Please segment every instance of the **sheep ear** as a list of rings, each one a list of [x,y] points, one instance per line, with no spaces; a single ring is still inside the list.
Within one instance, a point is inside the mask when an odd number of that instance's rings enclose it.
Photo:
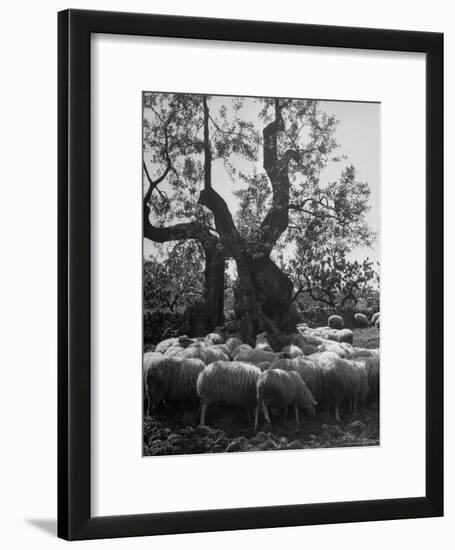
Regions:
[[[315,400],[313,400],[313,405],[317,406],[318,404],[319,403]]]

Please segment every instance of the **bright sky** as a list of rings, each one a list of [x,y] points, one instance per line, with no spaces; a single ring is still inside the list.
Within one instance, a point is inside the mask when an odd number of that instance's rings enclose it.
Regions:
[[[370,202],[371,208],[367,215],[367,219],[370,226],[374,231],[379,233],[380,225],[380,103],[368,103],[337,101],[320,101],[320,108],[330,114],[334,115],[339,122],[336,132],[336,139],[340,146],[335,152],[336,156],[347,155],[347,161],[334,162],[327,166],[321,175],[322,181],[333,181],[339,178],[342,170],[347,164],[353,164],[356,169],[358,179],[368,183],[371,191]],[[212,185],[226,201],[233,214],[237,208],[237,200],[231,191],[239,188],[239,183],[231,181],[222,162],[218,160],[212,163]],[[380,261],[379,252],[379,238],[372,248],[359,248],[353,251],[351,258],[361,260],[367,257],[375,261]],[[247,99],[241,111],[241,115],[245,120],[258,121],[259,104],[251,99]],[[220,97],[211,97],[209,104],[210,111],[215,113],[222,104],[229,104],[232,98]],[[235,167],[240,169],[244,172],[251,172],[255,165],[242,159],[235,159]],[[154,244],[144,239],[144,256],[147,257],[154,252]],[[262,164],[262,156],[260,155],[256,164],[258,172],[263,171]],[[264,124],[260,123],[259,130]]]

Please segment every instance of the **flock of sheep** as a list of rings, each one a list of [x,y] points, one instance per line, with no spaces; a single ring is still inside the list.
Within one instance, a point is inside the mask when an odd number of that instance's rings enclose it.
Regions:
[[[153,351],[144,354],[143,372],[145,407],[148,415],[152,416],[158,405],[167,401],[182,403],[194,408],[200,402],[200,424],[204,426],[208,408],[217,403],[246,409],[249,420],[254,410],[254,428],[258,428],[261,413],[267,423],[271,423],[269,409],[281,409],[286,422],[289,407],[294,412],[295,418],[299,424],[299,410],[310,416],[316,415],[316,408],[333,412],[336,420],[340,422],[340,412],[357,412],[358,406],[379,401],[379,350],[353,347],[353,331],[343,328],[343,319],[339,316],[331,316],[326,327],[311,328],[304,323],[297,325],[298,332],[287,337],[288,343],[278,352],[273,350],[264,332],[256,337],[255,347],[246,344],[239,335],[226,335],[221,327],[204,337],[190,338],[184,336],[166,339],[159,343]],[[367,325],[374,324],[379,327],[379,314],[370,322],[365,317]],[[364,319],[355,320],[357,326],[363,326]]]

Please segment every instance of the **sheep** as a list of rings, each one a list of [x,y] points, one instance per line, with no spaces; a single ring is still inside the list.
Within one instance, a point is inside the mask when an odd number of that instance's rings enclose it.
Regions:
[[[255,431],[258,427],[259,413],[259,408],[262,407],[265,419],[270,425],[271,423],[267,406],[284,408],[285,413],[283,418],[286,420],[289,405],[293,406],[297,423],[299,423],[299,406],[310,416],[314,416],[317,403],[309,390],[297,372],[293,371],[286,371],[278,369],[264,371],[259,377],[257,381],[257,394],[256,392],[257,403],[255,413]]]
[[[324,389],[324,397],[329,407],[333,406],[334,410],[335,419],[340,422],[340,408],[346,403],[352,412],[357,411],[357,402],[361,401],[368,393],[368,384],[365,370],[360,363],[339,358],[320,363],[323,371]]]
[[[256,340],[255,349],[266,351],[273,352],[273,350],[269,342],[268,343],[267,333],[264,332],[257,335]]]
[[[243,343],[237,346],[233,349],[232,350],[230,355],[231,359],[235,359],[237,355],[245,351],[248,351],[254,349],[248,344]]]
[[[234,360],[239,361],[254,363],[259,363],[267,361],[272,362],[284,355],[268,351],[264,351],[260,349],[249,349],[251,350],[246,350],[232,356]]]
[[[219,334],[215,332],[208,334],[205,338],[205,340],[212,344],[224,344],[224,338]]]
[[[301,348],[303,352],[304,356],[310,356],[310,355],[318,352],[318,346],[316,346],[308,344],[309,345],[305,345]]]
[[[344,342],[351,344],[353,343],[353,336],[354,338],[353,332],[349,329],[343,329],[338,331],[337,337],[337,341],[341,343]]]
[[[196,358],[200,359],[207,365],[213,362],[220,360],[225,361],[229,361],[229,355],[226,354],[221,350],[216,347],[205,344],[196,344],[181,351],[180,356],[187,358]]]
[[[355,315],[354,313],[354,323],[357,328],[366,328],[370,325],[369,324],[368,318],[364,314],[360,313],[356,313]]]
[[[317,366],[324,366],[332,361],[335,361],[340,358],[336,353],[329,351],[319,352],[308,356],[307,358],[311,361]]]
[[[340,345],[343,349],[347,358],[349,359],[354,358],[354,349],[352,345],[346,342],[341,342]]]
[[[355,347],[353,347],[352,352],[353,359],[354,358],[375,357],[379,356],[378,355],[378,350],[374,349]]]
[[[298,373],[306,384],[317,401],[321,400],[323,396],[323,381],[321,368],[308,358],[298,357],[290,360],[282,359],[276,361],[270,365],[270,369],[279,369],[287,371],[294,371]]]
[[[346,352],[344,348],[339,344],[335,342],[331,341],[327,341],[320,345],[318,349],[321,352],[334,352],[342,358],[346,358]]]
[[[158,343],[155,349],[156,352],[161,353],[165,353],[168,349],[169,348],[174,345],[178,345],[178,338],[176,337],[174,338],[169,338],[162,341]]]
[[[162,355],[151,357],[144,357],[144,377],[145,393],[148,404],[147,409],[149,416],[151,416],[156,404],[166,399],[173,400],[185,400],[196,396],[196,385],[199,374],[204,370],[205,366],[203,362],[197,359],[186,359],[182,357],[167,357]]]
[[[214,345],[211,347],[222,352],[229,358],[230,358],[230,351],[227,345],[225,344],[216,344],[218,345]]]
[[[339,342],[339,334],[343,329],[339,330],[335,329],[331,329],[324,332],[324,337],[328,340]]]
[[[375,326],[376,325],[376,321],[378,320],[380,316],[380,312],[375,312],[377,313],[374,313],[371,319],[370,324],[371,326]]]
[[[331,315],[328,319],[328,324],[330,328],[339,330],[344,328],[344,321],[342,317],[338,315]]]
[[[299,347],[303,350],[305,346],[318,346],[324,342],[324,338],[312,336],[308,334],[302,334],[296,333],[298,334],[292,334],[289,338],[289,343],[295,345]]]
[[[377,355],[377,357],[370,357],[362,358],[362,362],[364,363],[368,381],[369,389],[367,400],[370,402],[379,402],[379,386],[380,364],[380,359]]]
[[[256,363],[255,366],[256,366],[262,371],[268,370],[272,364],[270,361],[262,361],[264,362]]]
[[[230,337],[226,340],[225,345],[229,350],[229,354],[231,354],[234,349],[243,344],[243,340],[241,338],[237,337]]]
[[[282,348],[282,352],[286,353],[291,357],[289,358],[293,358],[304,355],[304,353],[302,349],[295,345],[291,344],[287,345]]]
[[[201,400],[201,409],[200,424],[205,426],[205,420],[207,409],[211,404],[218,403],[222,403],[239,407],[246,407],[247,411],[256,405],[256,383],[261,373],[259,368],[251,364],[238,361],[217,361],[207,366],[199,375],[197,382],[197,393]]]

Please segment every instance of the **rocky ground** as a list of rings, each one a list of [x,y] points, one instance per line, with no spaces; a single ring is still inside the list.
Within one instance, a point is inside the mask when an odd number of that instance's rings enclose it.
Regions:
[[[299,426],[294,420],[289,420],[285,423],[279,418],[272,418],[273,426],[263,423],[255,433],[252,420],[248,423],[244,412],[240,411],[228,414],[224,411],[213,409],[207,419],[209,426],[198,426],[198,412],[162,412],[153,418],[144,417],[144,456],[212,453],[250,451],[361,446],[373,446],[379,444],[379,410],[377,405],[362,409],[358,414],[345,415],[341,422],[336,422],[332,416],[325,412],[320,413],[314,418],[302,418]]]

